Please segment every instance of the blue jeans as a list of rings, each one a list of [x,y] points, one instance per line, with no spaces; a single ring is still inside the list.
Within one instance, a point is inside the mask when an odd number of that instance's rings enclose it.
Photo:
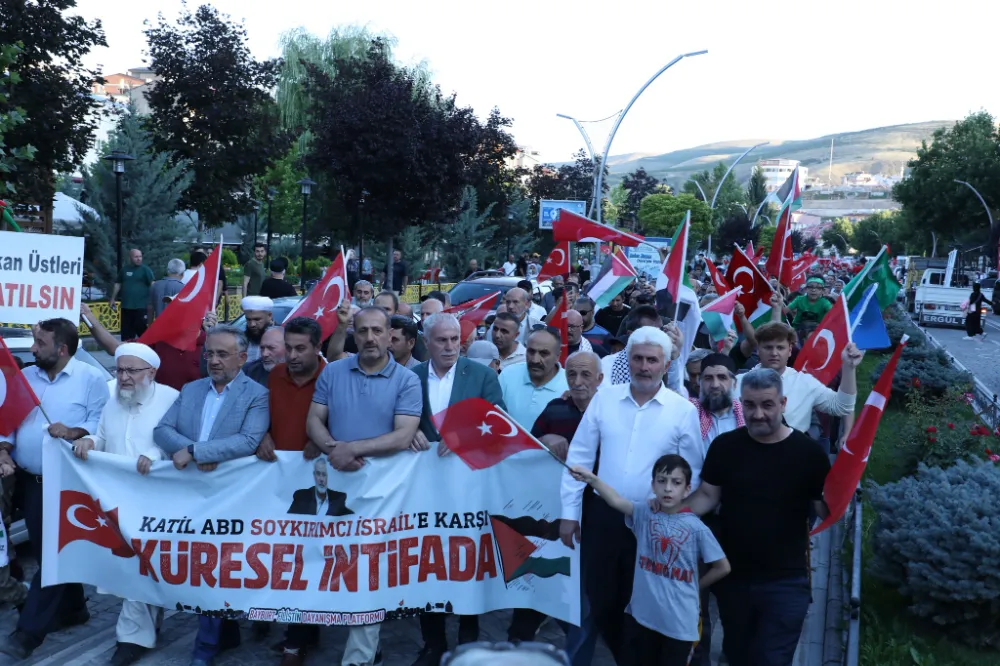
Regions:
[[[599,633],[596,629],[589,602],[585,593],[581,593],[580,603],[581,609],[579,627],[563,622],[559,623],[566,634],[565,650],[572,666],[591,666]]]
[[[712,587],[718,602],[723,631],[723,650],[731,666],[791,666],[811,599],[810,580],[805,576],[764,581],[732,580],[726,577]]]
[[[198,630],[196,635],[194,651],[192,657],[194,659],[200,659],[210,662],[215,657],[219,650],[219,642],[221,631],[222,619],[200,615],[198,618]]]

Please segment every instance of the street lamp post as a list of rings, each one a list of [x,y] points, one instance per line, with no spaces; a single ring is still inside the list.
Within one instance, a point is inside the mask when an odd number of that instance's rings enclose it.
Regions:
[[[277,193],[276,189],[269,186],[266,192],[266,197],[268,204],[267,221],[266,254],[267,265],[269,266],[271,259],[270,250],[272,234],[272,213],[273,201]]]
[[[989,220],[991,235],[993,231],[994,223],[991,210],[978,190],[969,183],[961,180],[955,179],[956,183],[962,184],[969,188],[975,195],[983,206],[986,211]],[[998,274],[1000,274],[1000,243],[998,243],[997,254],[997,262]],[[936,251],[936,236],[934,239],[934,248]]]
[[[122,215],[123,204],[121,186],[121,178],[125,170],[125,162],[136,158],[120,150],[113,150],[112,154],[104,156],[103,159],[108,160],[112,165],[116,183],[116,254],[117,270],[116,279],[121,272],[123,266],[122,233],[123,220]]]
[[[259,211],[261,207],[261,202],[257,200],[254,200],[253,205],[254,212],[253,241],[254,246],[257,242],[258,234],[258,223]]]
[[[510,230],[514,216],[512,212],[508,212],[507,217],[506,239],[507,243],[507,259],[509,262],[509,257],[511,253],[511,243]]]
[[[738,163],[748,154],[753,150],[759,147],[770,144],[767,142],[763,142],[752,146],[747,149],[731,164],[718,184],[713,196],[710,206],[710,210],[712,210],[714,216],[714,209],[717,199],[722,187],[729,175]],[[711,255],[711,234],[709,234],[708,240],[707,253]]]
[[[300,269],[300,287],[304,294],[305,288],[305,272],[304,268],[305,264],[307,226],[307,215],[308,199],[311,193],[312,186],[318,184],[307,177],[296,182],[300,185],[303,201],[301,231],[301,246]]]

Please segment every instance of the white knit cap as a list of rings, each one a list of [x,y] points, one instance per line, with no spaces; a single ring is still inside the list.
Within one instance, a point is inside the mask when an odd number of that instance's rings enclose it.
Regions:
[[[147,362],[154,368],[160,368],[160,358],[150,347],[142,343],[128,342],[119,345],[115,352],[115,359],[125,356],[133,356]]]
[[[271,312],[273,309],[273,300],[264,296],[247,296],[241,300],[241,306],[243,311],[262,311]]]

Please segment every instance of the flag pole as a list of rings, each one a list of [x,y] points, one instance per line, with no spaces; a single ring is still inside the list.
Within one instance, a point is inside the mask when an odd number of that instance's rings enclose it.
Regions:
[[[528,430],[523,430],[538,446],[549,454],[556,461],[569,471],[573,469],[564,461],[560,458],[547,446],[538,439]],[[495,406],[497,410],[502,413],[513,422],[518,423],[505,410],[498,406]]]

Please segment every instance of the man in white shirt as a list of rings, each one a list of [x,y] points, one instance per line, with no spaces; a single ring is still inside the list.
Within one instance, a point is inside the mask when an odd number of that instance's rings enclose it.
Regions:
[[[495,318],[491,329],[491,337],[500,354],[500,366],[502,370],[512,365],[525,362],[526,348],[518,339],[518,335],[520,323],[514,315],[506,312],[498,312]]]
[[[630,383],[601,388],[589,404],[570,446],[566,462],[568,467],[580,466],[591,470],[598,464],[602,478],[629,501],[643,501],[651,495],[650,476],[653,463],[664,454],[681,455],[692,468],[692,490],[698,487],[704,456],[696,409],[691,403],[662,384],[673,349],[669,336],[657,327],[641,327],[630,335],[626,350],[630,366]],[[585,616],[581,620],[581,627],[589,627],[591,642],[599,629],[619,664],[623,650],[622,620],[630,597],[636,552],[635,538],[618,513],[602,501],[594,501],[589,491],[584,512],[584,484],[577,481],[567,471],[562,479],[562,517],[560,532],[563,543],[572,548],[581,535],[581,516],[586,525],[586,538],[582,543],[583,576]]]
[[[501,371],[500,383],[508,413],[526,430],[530,431],[536,419],[552,400],[562,396],[568,389],[565,372],[559,364],[561,340],[558,330],[552,327],[542,327],[532,332],[528,339],[526,362],[513,365]]]
[[[506,262],[502,266],[503,271],[505,276],[514,276],[516,271],[517,265],[515,261],[515,256],[512,254],[510,254]]]
[[[98,370],[73,358],[79,343],[77,325],[65,319],[51,319],[40,322],[33,332],[35,365],[24,368],[24,375],[42,407],[33,409],[13,434],[0,436],[0,450],[12,455],[17,475],[16,500],[23,513],[33,554],[39,564],[17,623],[17,628],[0,646],[1,653],[20,660],[27,659],[50,631],[84,623],[90,620],[81,584],[41,585],[43,489],[42,445],[62,445],[45,441],[45,436],[70,441],[96,433],[101,413],[109,397],[106,379]]]
[[[630,362],[627,349],[604,357],[601,361],[601,369],[604,378],[601,387],[626,384],[630,383]],[[671,327],[672,357],[668,358],[669,366],[666,374],[668,387],[686,397],[686,392],[683,386],[683,366],[670,362],[677,359],[680,353],[679,343],[683,343],[683,335],[675,324]],[[642,327],[651,327],[662,328],[662,319],[653,306],[643,305],[634,308],[630,311],[624,322],[626,335],[630,335],[634,331]]]
[[[163,454],[153,441],[153,430],[179,395],[178,390],[155,382],[155,374],[160,365],[159,356],[148,346],[138,343],[123,343],[115,351],[117,381],[115,395],[104,407],[95,435],[77,439],[74,443],[74,454],[86,462],[89,451],[95,450],[134,459],[138,473],[144,475],[148,473],[153,462],[163,459]],[[117,666],[124,666],[138,661],[148,649],[155,647],[157,634],[163,615],[163,608],[125,599],[123,603],[116,628],[117,647],[111,662]]]
[[[798,336],[790,326],[782,322],[770,322],[755,329],[761,366],[775,370],[782,377],[783,393],[787,398],[783,419],[792,428],[805,433],[809,430],[814,409],[832,416],[853,416],[855,407],[857,390],[856,370],[864,355],[853,343],[847,345],[841,356],[843,364],[839,390],[835,391],[823,385],[811,375],[802,373],[787,365]],[[737,382],[737,391],[741,390],[742,375]]]

